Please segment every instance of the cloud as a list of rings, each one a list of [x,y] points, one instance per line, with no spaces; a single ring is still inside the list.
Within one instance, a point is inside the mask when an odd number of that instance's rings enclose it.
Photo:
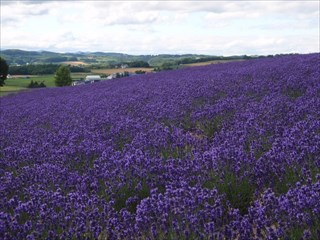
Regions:
[[[1,30],[6,34],[1,34],[1,48],[14,48],[62,51],[116,51],[139,54],[148,53],[154,54],[161,53],[195,53],[232,55],[237,54],[270,54],[284,52],[294,52],[319,51],[319,2],[294,1],[266,1],[262,2],[256,1],[122,1],[77,1],[76,5],[74,1],[5,1],[1,0]]]
[[[47,5],[39,5],[35,6],[28,4],[15,1],[5,1],[3,5],[2,0],[1,3],[1,15],[1,26],[5,26],[8,24],[9,26],[13,26],[15,27],[24,22],[27,18],[46,15],[49,14],[50,10]]]
[[[146,24],[146,23],[150,24],[156,22],[161,19],[160,18],[160,14],[155,12],[141,12],[138,14],[132,14],[120,13],[116,15],[112,15],[108,17],[104,18],[97,18],[105,25],[114,25],[118,24],[120,25],[139,24]]]
[[[118,3],[108,1],[104,2],[93,2],[85,2],[76,7],[78,8],[77,14],[73,14],[73,18],[81,18],[87,21],[91,21],[96,24],[103,26],[112,25],[119,25],[150,24],[161,21],[165,19],[159,11],[153,10],[144,10],[144,8],[139,8],[136,2],[116,2]]]
[[[201,35],[194,35],[191,33],[187,35],[164,35],[148,34],[142,38],[138,38],[137,35],[125,31],[114,34],[97,33],[96,35],[79,36],[77,33],[64,31],[47,34],[39,35],[35,40],[34,36],[26,33],[17,35],[11,39],[9,48],[17,48],[33,50],[48,50],[60,52],[87,51],[122,52],[132,54],[148,54],[171,53],[177,54],[192,53],[219,55],[243,55],[288,53],[296,53],[319,52],[318,37],[294,35],[290,36],[239,36],[231,38],[227,36],[210,34],[205,37]],[[10,36],[5,36],[7,43]]]
[[[16,22],[18,20],[12,17],[8,16],[9,17],[5,17],[1,18],[1,23],[7,25],[14,25]]]
[[[309,19],[310,15],[314,16],[319,16],[319,2],[307,2],[303,1],[299,2],[279,1],[246,2],[242,2],[233,2],[229,4],[224,5],[224,11],[218,12],[206,11],[208,12],[206,16],[207,20],[225,20],[250,19],[256,19],[262,17],[274,16],[277,17],[285,16],[286,17],[305,18]]]
[[[43,4],[53,2],[53,1],[58,2],[75,1],[79,1],[77,0],[2,0],[1,3],[1,5],[6,5],[15,4],[19,3],[17,4],[34,5]]]
[[[122,2],[116,1],[77,1],[77,4],[73,4],[75,0],[64,1],[60,0],[50,1],[33,1],[29,0],[21,1],[7,1],[3,3],[14,5],[16,6],[10,10],[10,15],[28,16],[48,14],[52,5],[59,9],[62,4],[68,8],[74,8],[80,10],[73,14],[75,18],[82,18],[88,21],[93,21],[97,24],[106,25],[114,25],[143,24],[172,21],[173,19],[164,16],[171,12],[181,15],[191,13],[206,13],[205,19],[209,21],[229,21],[246,18],[253,19],[265,16],[284,15],[289,16],[293,16],[300,19],[309,19],[311,14],[313,17],[319,16],[319,1],[306,2],[304,1],[239,1],[152,1],[126,1]],[[22,9],[22,12],[17,12],[13,9]]]

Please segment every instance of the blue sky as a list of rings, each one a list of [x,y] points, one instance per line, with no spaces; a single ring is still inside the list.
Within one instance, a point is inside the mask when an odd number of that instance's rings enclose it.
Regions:
[[[27,1],[1,0],[1,49],[17,48],[27,50],[45,50],[61,52],[92,51],[119,52],[131,54],[153,54],[170,53],[175,54],[192,53],[218,55],[263,54],[319,52],[319,32],[320,24],[319,1],[173,1]]]

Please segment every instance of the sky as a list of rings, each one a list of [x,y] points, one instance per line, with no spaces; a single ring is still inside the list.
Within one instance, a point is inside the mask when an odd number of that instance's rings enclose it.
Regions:
[[[27,0],[23,1],[1,0],[1,50],[7,49],[42,50],[60,52],[118,52],[130,54],[184,54],[188,53],[229,56],[234,55],[262,55],[286,53],[303,53],[320,52],[320,1],[223,1],[75,1],[55,1]]]

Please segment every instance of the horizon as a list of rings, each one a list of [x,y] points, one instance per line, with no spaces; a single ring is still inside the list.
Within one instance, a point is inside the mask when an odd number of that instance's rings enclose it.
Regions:
[[[120,54],[132,56],[149,56],[170,55],[176,55],[180,56],[187,55],[198,55],[222,57],[243,56],[265,56],[274,55],[272,56],[279,55],[302,54],[309,54],[320,53],[318,52],[298,53],[299,52],[284,53],[278,52],[280,53],[270,54],[254,54],[248,55],[250,54],[228,55],[212,55],[204,53],[204,54],[191,53],[185,52],[187,53],[181,53],[177,54],[173,53],[166,53],[146,54],[131,54],[123,52],[119,52],[101,51],[64,51],[66,52],[59,51],[41,50],[37,50],[19,49],[15,48],[17,49],[0,49],[0,52],[7,51],[15,51],[34,52],[41,53],[45,52],[61,54],[92,54],[96,53],[111,54]]]
[[[1,34],[1,49],[17,49],[27,51],[48,51],[60,53],[89,52],[99,52],[122,53],[130,55],[193,54],[201,54],[219,56],[252,55],[269,55],[298,53],[302,54],[320,52],[319,41],[320,15],[319,11],[320,1],[263,1],[259,2],[247,1],[114,1],[26,1],[1,0],[1,31],[6,34]]]

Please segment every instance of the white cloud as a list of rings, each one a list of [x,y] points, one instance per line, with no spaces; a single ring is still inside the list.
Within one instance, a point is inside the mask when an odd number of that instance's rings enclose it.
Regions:
[[[147,53],[199,53],[232,55],[233,54],[269,54],[285,52],[312,52],[319,51],[319,1],[201,1],[125,1],[121,2],[103,1],[62,1],[5,1],[1,0],[1,48],[14,48],[61,51],[117,51],[140,54]]]
[[[81,17],[88,21],[92,21],[96,24],[103,25],[103,26],[110,25],[118,25],[141,24],[150,24],[167,19],[158,11],[154,10],[145,10],[136,3],[132,2],[121,2],[115,3],[107,1],[108,2],[98,2],[94,3],[88,2],[84,3],[82,7],[82,11],[79,11],[77,17]]]

